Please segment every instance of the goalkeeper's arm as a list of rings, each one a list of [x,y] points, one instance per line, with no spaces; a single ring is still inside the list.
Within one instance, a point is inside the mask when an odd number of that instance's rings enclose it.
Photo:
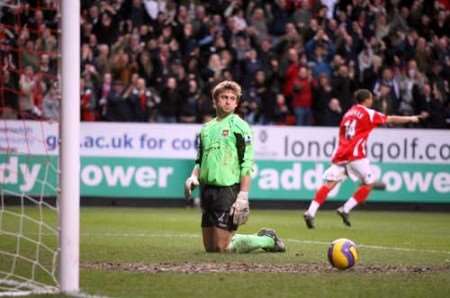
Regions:
[[[242,176],[240,182],[240,191],[243,192],[249,192],[250,187],[251,177],[249,176]]]
[[[198,178],[200,173],[200,169],[198,165],[196,164],[193,169],[190,178],[189,176],[185,182],[184,188],[185,192],[185,197],[188,201],[189,200],[192,198],[192,190],[199,185],[199,180]]]
[[[236,202],[232,205],[230,212],[230,216],[231,214],[233,218],[233,223],[237,225],[245,224],[247,222],[250,212],[248,198],[248,194],[250,187],[251,176],[242,176],[240,182],[240,191],[237,196]]]

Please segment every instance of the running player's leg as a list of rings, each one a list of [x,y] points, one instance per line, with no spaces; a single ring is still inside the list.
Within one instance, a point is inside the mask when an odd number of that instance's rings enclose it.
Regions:
[[[325,171],[324,176],[325,183],[316,191],[314,199],[311,202],[308,209],[304,214],[304,219],[306,224],[309,229],[314,228],[314,219],[316,214],[318,210],[323,204],[326,200],[330,191],[346,176],[345,167],[340,165],[333,164]]]
[[[348,171],[349,171],[360,179],[361,184],[353,194],[337,211],[343,220],[344,224],[350,227],[349,215],[350,211],[358,205],[366,201],[372,189],[373,184],[376,180],[369,161],[366,157],[365,159],[356,160],[348,164]]]

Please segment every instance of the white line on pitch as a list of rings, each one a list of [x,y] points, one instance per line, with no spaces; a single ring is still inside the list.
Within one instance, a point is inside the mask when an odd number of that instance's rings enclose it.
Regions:
[[[391,250],[407,252],[416,252],[429,253],[446,254],[450,254],[450,251],[435,250],[425,249],[403,248],[399,247],[379,246],[375,245],[369,245],[357,243],[358,248],[359,247],[372,249],[387,250]],[[327,245],[331,245],[330,244],[329,242],[319,241],[305,240],[291,239],[287,239],[288,242],[293,242],[305,244]]]
[[[151,233],[153,234],[145,233],[82,233],[79,235],[86,237],[100,237],[104,236],[109,237],[123,237],[125,238],[130,237],[130,238],[134,237],[138,237],[138,238],[142,237],[147,238],[145,237],[154,238],[178,238],[176,237],[183,238],[200,238],[200,234],[185,234],[169,233],[161,234]]]
[[[200,234],[177,234],[173,233],[165,234],[134,233],[82,233],[81,236],[88,237],[103,237],[101,236],[110,237],[131,237],[168,238],[200,238]],[[390,250],[408,252],[432,253],[437,254],[449,254],[450,256],[450,251],[437,250],[408,248],[396,247],[385,246],[369,245],[357,243],[357,247],[365,248],[383,250]],[[290,239],[286,239],[287,242],[299,243],[303,244],[324,245],[328,246],[331,242],[308,240]]]

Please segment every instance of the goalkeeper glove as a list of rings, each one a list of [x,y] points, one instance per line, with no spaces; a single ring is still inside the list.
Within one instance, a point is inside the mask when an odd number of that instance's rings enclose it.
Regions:
[[[200,184],[197,176],[190,176],[185,182],[184,190],[185,192],[185,196],[186,200],[188,200],[192,199],[192,190]]]
[[[246,223],[248,219],[250,211],[249,206],[248,196],[248,192],[240,191],[237,196],[236,200],[232,206],[230,212],[230,214],[233,218],[233,224],[237,225],[241,225]]]

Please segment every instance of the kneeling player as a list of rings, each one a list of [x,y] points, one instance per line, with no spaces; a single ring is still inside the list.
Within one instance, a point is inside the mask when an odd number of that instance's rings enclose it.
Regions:
[[[247,123],[234,113],[241,95],[241,87],[236,82],[228,81],[223,81],[213,88],[212,96],[216,110],[216,117],[202,127],[199,139],[198,155],[196,160],[196,164],[190,176],[185,183],[185,194],[187,198],[191,196],[191,190],[200,184],[200,194],[202,213],[202,232],[204,248],[208,252],[248,252],[261,248],[267,251],[278,252],[286,251],[284,243],[277,235],[273,229],[262,228],[257,234],[251,235],[234,234],[239,225],[243,224],[247,221],[249,214],[248,192],[250,187],[250,177],[253,164],[253,150],[250,127]]]

